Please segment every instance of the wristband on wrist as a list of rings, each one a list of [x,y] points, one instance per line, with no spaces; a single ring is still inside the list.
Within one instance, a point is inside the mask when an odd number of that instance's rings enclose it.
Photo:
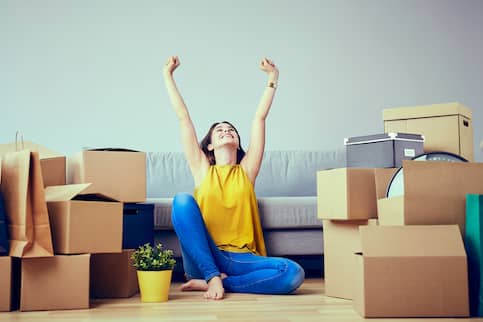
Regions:
[[[268,85],[268,87],[270,87],[274,89],[278,88],[277,87],[277,84],[274,82],[269,82]]]

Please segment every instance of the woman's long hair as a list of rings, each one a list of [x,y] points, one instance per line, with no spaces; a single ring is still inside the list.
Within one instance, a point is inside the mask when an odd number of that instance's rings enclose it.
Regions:
[[[239,146],[237,150],[237,159],[236,163],[239,164],[241,160],[242,160],[246,153],[242,147],[241,144],[241,138],[237,130],[230,122],[226,121],[221,121],[223,122],[217,122],[211,125],[211,126],[208,132],[201,141],[200,143],[200,147],[207,157],[211,166],[216,164],[216,162],[213,149],[212,151],[208,151],[208,145],[212,143],[211,140],[212,134],[215,127],[220,124],[224,123],[230,125],[235,131],[238,137],[239,142]]]

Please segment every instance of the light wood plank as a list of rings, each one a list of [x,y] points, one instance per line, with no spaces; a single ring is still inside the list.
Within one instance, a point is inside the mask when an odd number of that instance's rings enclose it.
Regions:
[[[127,299],[99,299],[91,301],[91,308],[87,310],[77,310],[25,312],[16,312],[0,313],[0,321],[34,321],[38,322],[109,321],[124,322],[157,321],[222,321],[235,322],[260,321],[281,322],[364,321],[352,308],[352,301],[324,296],[324,284],[321,278],[311,278],[306,280],[299,290],[294,295],[280,295],[228,294],[224,300],[220,301],[203,300],[201,292],[179,292],[180,282],[174,282],[171,287],[169,301],[164,303],[141,303],[139,294]],[[377,319],[377,322],[393,322],[411,321],[424,322],[443,321],[474,322],[482,319]]]

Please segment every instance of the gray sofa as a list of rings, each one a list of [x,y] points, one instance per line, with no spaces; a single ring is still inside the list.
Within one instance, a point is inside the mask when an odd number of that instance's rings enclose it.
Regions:
[[[317,255],[320,259],[323,252],[322,222],[317,217],[316,184],[316,174],[318,170],[344,167],[346,162],[344,149],[328,151],[266,151],[255,186],[268,256],[294,256]],[[155,239],[172,249],[177,257],[181,256],[179,244],[171,224],[171,204],[173,196],[179,192],[187,192],[192,193],[194,185],[188,166],[181,152],[147,152],[147,203],[155,203]]]

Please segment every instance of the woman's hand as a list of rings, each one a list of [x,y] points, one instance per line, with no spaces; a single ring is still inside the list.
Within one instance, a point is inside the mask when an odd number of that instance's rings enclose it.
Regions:
[[[180,64],[180,62],[178,56],[173,56],[169,57],[163,69],[164,74],[167,75],[172,75],[174,71]]]
[[[263,58],[260,64],[260,67],[263,71],[268,73],[269,74],[276,74],[278,77],[278,69],[272,61],[266,58]]]

